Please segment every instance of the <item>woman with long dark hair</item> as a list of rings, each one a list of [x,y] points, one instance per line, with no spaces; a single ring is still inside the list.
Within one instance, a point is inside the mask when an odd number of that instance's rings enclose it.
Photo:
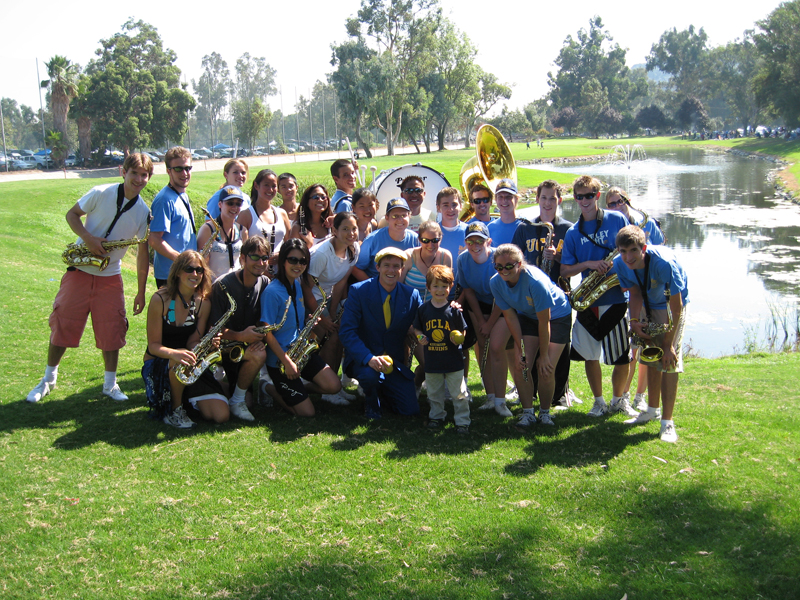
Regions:
[[[284,210],[271,204],[278,191],[277,175],[270,169],[262,169],[253,180],[251,191],[252,206],[246,211],[242,211],[237,220],[248,232],[249,236],[260,235],[268,240],[273,257],[270,262],[270,277],[274,274],[275,257],[284,239],[291,228],[288,216]]]
[[[330,236],[333,223],[333,215],[327,190],[323,184],[313,184],[304,190],[297,213],[298,219],[293,223],[290,237],[303,239],[310,248],[324,241]]]

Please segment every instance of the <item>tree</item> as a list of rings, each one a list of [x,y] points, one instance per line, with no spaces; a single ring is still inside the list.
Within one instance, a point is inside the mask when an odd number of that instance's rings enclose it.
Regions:
[[[269,124],[273,114],[264,106],[259,98],[255,98],[250,102],[241,99],[234,102],[233,107],[233,111],[234,125],[236,129],[237,135],[242,141],[246,142],[246,147],[252,149],[255,145],[256,139]]]
[[[91,158],[92,145],[91,140],[91,106],[89,95],[90,78],[86,75],[82,74],[79,79],[75,96],[71,102],[69,116],[76,121],[78,131],[79,147],[79,153],[82,159],[86,161]]]
[[[203,73],[200,77],[198,82],[192,81],[192,85],[199,102],[198,112],[202,112],[202,116],[209,121],[212,144],[216,143],[218,136],[218,124],[222,111],[228,104],[228,94],[231,86],[229,69],[227,64],[218,53],[214,52],[212,54],[204,56],[202,60]]]
[[[237,60],[235,69],[236,75],[235,89],[238,99],[250,102],[258,98],[264,105],[268,97],[275,94],[277,90],[275,83],[276,71],[266,61],[264,57],[253,58],[249,53],[245,53]]]
[[[533,131],[536,132],[546,128],[548,121],[548,117],[547,115],[549,108],[546,98],[542,98],[525,105],[523,111]]]
[[[51,156],[56,166],[62,167],[67,154],[67,145],[64,139],[62,132],[54,130],[50,130],[47,134],[46,139],[46,144],[51,150]]]
[[[737,40],[711,50],[709,54],[709,69],[713,76],[716,88],[724,99],[733,116],[745,129],[749,126],[756,124],[759,117],[763,112],[764,104],[762,100],[756,93],[753,83],[761,66],[758,53],[752,38],[753,31],[746,31],[742,40]]]
[[[572,135],[572,130],[580,124],[581,120],[581,116],[571,107],[565,107],[557,112],[555,117],[552,121],[553,126],[559,128],[564,128],[568,135]]]
[[[91,119],[96,134],[100,139],[123,149],[126,155],[133,149],[163,144],[170,140],[180,140],[186,131],[187,111],[193,110],[196,104],[193,98],[180,87],[180,71],[174,64],[177,55],[171,50],[165,49],[156,29],[147,23],[131,19],[123,25],[121,32],[101,42],[101,48],[96,51],[98,58],[90,63],[87,68],[90,78],[87,92],[86,113]]]
[[[683,101],[675,115],[675,119],[679,126],[685,129],[704,129],[708,126],[709,118],[702,102],[697,97],[689,97]]]
[[[470,99],[465,117],[465,149],[470,147],[470,135],[477,120],[488,113],[501,99],[510,99],[512,90],[507,85],[500,83],[495,75],[487,72],[477,66],[477,85]]]
[[[706,84],[705,79],[708,69],[705,63],[708,51],[707,46],[707,35],[702,27],[696,33],[694,26],[690,25],[688,29],[680,32],[675,28],[664,32],[657,43],[652,46],[646,62],[648,71],[658,68],[672,76],[670,82],[679,98],[694,95],[702,95]]]
[[[512,111],[504,107],[499,115],[488,122],[494,126],[506,137],[511,141],[515,138],[530,138],[533,134],[533,130],[530,123],[523,112],[518,110]]]
[[[49,88],[49,101],[54,120],[54,129],[61,133],[61,143],[68,145],[67,128],[67,117],[71,101],[77,93],[77,84],[81,66],[72,63],[63,56],[55,55],[46,64],[47,71],[49,79],[41,82],[41,88]]]
[[[761,32],[754,35],[754,41],[759,54],[763,61],[754,80],[754,90],[759,101],[768,106],[784,120],[787,126],[794,127],[800,125],[800,104],[797,100],[797,91],[800,86],[800,0],[782,3],[765,19],[756,23]]]
[[[667,122],[667,118],[661,109],[656,105],[650,105],[639,110],[636,116],[636,121],[642,128],[646,129],[659,130],[666,126]]]

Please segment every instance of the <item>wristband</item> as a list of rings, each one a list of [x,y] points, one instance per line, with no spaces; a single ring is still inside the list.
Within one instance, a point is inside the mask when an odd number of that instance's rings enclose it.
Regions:
[[[425,339],[425,335],[421,334],[419,334],[416,336],[418,341],[421,342]]]
[[[631,323],[639,323],[640,321],[640,320],[636,318],[632,318],[628,321]]]

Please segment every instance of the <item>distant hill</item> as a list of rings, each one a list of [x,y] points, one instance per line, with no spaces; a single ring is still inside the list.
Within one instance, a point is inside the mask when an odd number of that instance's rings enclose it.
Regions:
[[[655,70],[647,71],[648,79],[658,83],[662,83],[668,81],[671,77],[671,75],[660,70],[661,69],[656,68]],[[630,69],[646,69],[646,64],[642,63],[631,66]]]

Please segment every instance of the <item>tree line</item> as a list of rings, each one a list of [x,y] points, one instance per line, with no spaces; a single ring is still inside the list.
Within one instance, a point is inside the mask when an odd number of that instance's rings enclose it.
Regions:
[[[333,120],[336,131],[348,134],[370,155],[379,130],[391,155],[400,140],[443,150],[446,140],[462,137],[468,147],[474,126],[502,101],[511,98],[512,89],[475,62],[477,47],[443,13],[437,0],[362,0],[358,13],[344,22],[345,41],[331,44],[331,72],[294,103],[294,115],[269,110],[268,97],[276,95],[276,72],[264,58],[243,54],[231,69],[216,51],[202,58],[202,73],[198,80],[182,84],[174,52],[165,47],[155,27],[130,18],[117,33],[101,41],[95,57],[83,68],[60,55],[46,63],[47,115],[3,97],[4,126],[14,146],[39,146],[42,117],[48,125],[47,144],[56,159],[63,158],[77,136],[80,154],[87,159],[95,148],[115,147],[125,152],[185,141],[190,121],[198,133],[215,142],[234,133],[242,145],[251,148],[265,137],[284,143],[285,130],[311,136],[326,135],[326,124]],[[628,68],[625,53],[597,15],[574,35],[567,36],[548,76],[549,93],[517,110],[504,109],[490,121],[507,135],[527,137],[557,133],[597,135],[673,129],[745,129],[764,120],[779,120],[791,128],[800,125],[800,108],[795,91],[800,80],[800,0],[784,3],[733,42],[710,48],[704,29],[666,30],[652,47],[644,65]]]

